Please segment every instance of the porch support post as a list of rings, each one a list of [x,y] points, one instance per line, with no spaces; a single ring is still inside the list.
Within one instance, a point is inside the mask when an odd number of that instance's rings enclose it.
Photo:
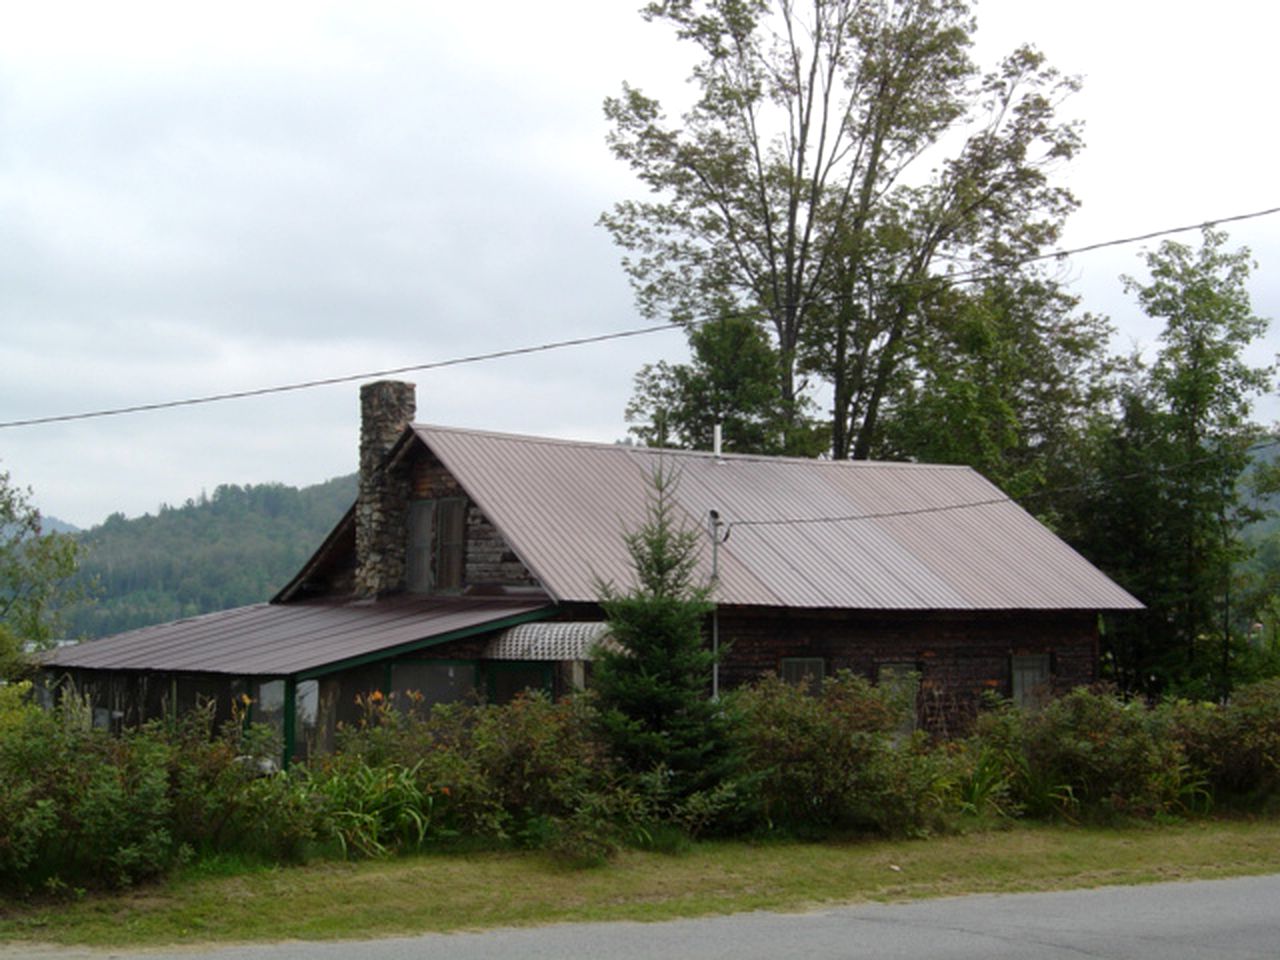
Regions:
[[[285,677],[284,703],[283,708],[283,754],[281,768],[287,770],[295,751],[296,741],[296,693],[297,681],[295,676]]]

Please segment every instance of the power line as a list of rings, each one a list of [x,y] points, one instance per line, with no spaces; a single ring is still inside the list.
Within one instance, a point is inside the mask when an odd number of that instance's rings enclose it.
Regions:
[[[1015,498],[1004,495],[998,497],[952,504],[871,513],[831,516],[751,519],[727,521],[722,524],[726,541],[733,528],[741,527],[791,526],[876,520],[948,512],[1008,503],[1019,504]],[[1108,483],[1157,475],[1165,475],[1216,460],[1219,455],[1207,454],[1200,457],[1167,467],[1133,472],[1097,481],[1044,489],[1027,495],[1024,500],[1036,499],[1084,490],[1095,489]],[[1280,437],[1249,445],[1244,452],[1253,453],[1280,445]]]
[[[1197,223],[1163,229],[1142,234],[1093,243],[1078,247],[1053,251],[1021,258],[1006,265],[1011,268],[1052,259],[1057,259],[1107,248],[1131,244],[1179,233],[1214,227],[1222,224],[1250,220],[1280,213],[1280,207],[1273,207],[1248,213],[1218,218]],[[977,270],[959,273],[942,279],[956,282],[971,279],[987,279]]]
[[[640,336],[667,330],[684,329],[731,316],[752,316],[756,311],[744,310],[736,314],[721,313],[691,320],[679,325],[667,323],[597,335],[563,340],[386,369],[174,400],[0,422],[0,429],[23,427],[110,417],[291,392],[394,375],[460,366],[484,361],[551,351]],[[1204,221],[1027,257],[1001,265],[1006,269],[1051,259],[1057,259],[1110,247],[1125,245],[1182,232],[1263,217],[1280,213],[1280,206],[1267,209]],[[979,269],[931,279],[952,284],[973,282],[995,278]]]
[[[0,422],[0,429],[83,420],[196,405],[289,392],[413,372],[438,369],[515,356],[525,355],[639,336],[660,331],[681,329],[671,324],[665,324],[508,349],[380,370],[196,397],[69,414]]]

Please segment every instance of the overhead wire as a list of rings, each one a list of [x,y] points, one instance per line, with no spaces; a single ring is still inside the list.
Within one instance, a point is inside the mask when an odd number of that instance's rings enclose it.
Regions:
[[[601,343],[698,326],[727,317],[724,312],[711,316],[692,319],[682,324],[665,323],[601,334],[566,339],[383,369],[164,401],[144,403],[64,414],[0,421],[0,429],[7,429],[79,421],[208,404],[298,391],[414,372],[427,371]],[[1163,229],[1030,256],[999,264],[1000,268],[1006,270],[1041,261],[1056,259],[1227,223],[1249,220],[1280,213],[1278,206],[1248,213],[1216,218],[1198,223]],[[975,282],[993,277],[983,269],[930,278],[931,282],[953,284]]]
[[[1019,499],[1007,495],[979,500],[956,503],[869,513],[829,516],[725,520],[721,525],[726,532],[725,539],[735,527],[795,526],[885,519],[948,512],[1009,503],[1021,505],[1021,501],[1039,499],[1085,490],[1096,489],[1101,481],[1052,487],[1033,492]],[[1219,459],[1220,454],[1208,454],[1181,463],[1159,468],[1136,471],[1107,478],[1108,483],[1176,472]],[[1273,438],[1249,446],[1244,452],[1253,453],[1280,446],[1280,438]]]

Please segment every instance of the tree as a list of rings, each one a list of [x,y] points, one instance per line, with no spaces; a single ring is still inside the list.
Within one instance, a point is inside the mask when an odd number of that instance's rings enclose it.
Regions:
[[[12,485],[8,472],[0,474],[0,678],[11,677],[22,669],[25,651],[48,647],[57,637],[57,607],[65,592],[65,581],[74,573],[76,566],[76,543],[68,534],[44,532],[39,512],[28,500],[29,492]]]
[[[691,363],[645,365],[636,376],[634,395],[625,412],[632,434],[649,446],[667,446],[706,450],[712,447],[714,426],[722,425],[724,448],[730,452],[770,454],[786,453],[788,418],[777,394],[778,355],[757,323],[743,317],[731,316],[691,328],[688,335],[692,354]],[[821,434],[813,429],[809,453],[816,455],[821,449]],[[798,426],[792,422],[793,448],[800,443]]]
[[[902,382],[883,415],[880,436],[871,451],[878,457],[970,465],[1015,499],[1034,498],[1030,506],[1045,519],[1054,519],[1059,505],[1045,496],[1050,490],[1078,484],[1080,449],[1089,422],[1114,389],[1108,379],[1114,364],[1105,351],[1112,331],[1106,319],[1077,311],[1078,302],[1047,278],[1026,274],[948,290],[933,303],[927,330],[903,370]]]
[[[711,608],[708,588],[694,583],[694,568],[699,552],[699,534],[676,526],[673,497],[678,478],[663,467],[652,476],[652,491],[645,524],[625,537],[636,580],[631,589],[623,593],[610,584],[600,585],[601,603],[618,649],[598,652],[592,683],[600,710],[602,728],[616,756],[636,775],[665,770],[671,795],[676,800],[719,783],[731,763],[727,726],[719,706],[708,698],[714,654],[704,644],[703,628]]]
[[[788,449],[802,420],[803,378],[808,373],[828,381],[835,394],[830,443],[836,456],[866,456],[895,373],[913,343],[921,307],[937,292],[936,270],[1009,263],[1053,240],[1074,199],[1049,183],[1048,170],[1079,147],[1075,126],[1054,120],[1056,98],[1074,88],[1029,48],[1017,49],[992,73],[981,77],[967,54],[974,23],[964,0],[812,0],[802,8],[791,0],[662,0],[646,7],[647,18],[667,21],[702,53],[692,75],[701,95],[677,127],[666,124],[659,103],[629,86],[604,106],[613,127],[609,146],[655,194],[653,200],[621,202],[601,219],[621,247],[642,311],[687,323],[709,314],[749,316],[770,332],[778,359],[774,389],[786,419]],[[916,172],[931,161],[932,173]]]
[[[1253,399],[1272,385],[1274,368],[1250,366],[1243,353],[1267,329],[1267,320],[1254,315],[1245,285],[1252,265],[1248,250],[1225,251],[1226,233],[1206,228],[1199,250],[1169,240],[1145,257],[1151,280],[1124,279],[1148,315],[1165,320],[1159,351],[1149,368],[1136,361],[1120,395],[1120,416],[1095,430],[1093,464],[1099,486],[1078,512],[1084,525],[1080,542],[1087,554],[1149,606],[1145,620],[1112,626],[1109,642],[1119,677],[1129,685],[1147,690],[1176,689],[1197,693],[1226,692],[1230,685],[1232,571],[1247,552],[1240,531],[1259,515],[1246,500],[1241,481],[1262,431],[1249,419]]]

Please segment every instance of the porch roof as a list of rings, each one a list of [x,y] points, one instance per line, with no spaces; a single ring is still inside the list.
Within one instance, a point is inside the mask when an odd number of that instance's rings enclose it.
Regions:
[[[524,597],[431,597],[403,594],[378,599],[341,603],[317,601],[258,604],[143,628],[51,651],[41,658],[46,669],[60,668],[225,674],[241,676],[314,676],[548,616],[555,607],[543,594]]]

